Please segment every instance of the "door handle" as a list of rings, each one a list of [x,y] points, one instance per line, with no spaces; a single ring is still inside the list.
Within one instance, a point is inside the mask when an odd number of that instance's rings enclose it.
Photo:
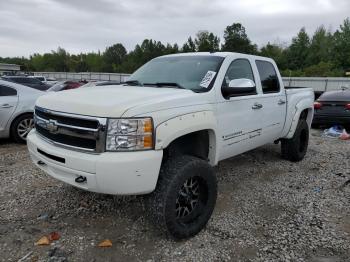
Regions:
[[[263,108],[263,105],[258,103],[254,103],[254,106],[253,104],[252,109],[259,109]]]
[[[278,101],[278,105],[282,105],[286,103],[286,101],[281,99]]]
[[[12,105],[8,104],[4,104],[0,106],[2,107],[0,108],[9,108],[14,107]]]

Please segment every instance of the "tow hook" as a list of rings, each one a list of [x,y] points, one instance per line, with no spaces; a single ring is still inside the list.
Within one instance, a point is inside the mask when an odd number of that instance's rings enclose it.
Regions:
[[[86,182],[87,178],[86,180],[86,177],[82,176],[80,176],[76,178],[75,181],[77,183],[82,183]]]

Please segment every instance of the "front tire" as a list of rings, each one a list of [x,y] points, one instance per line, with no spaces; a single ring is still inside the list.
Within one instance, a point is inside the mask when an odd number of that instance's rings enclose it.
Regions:
[[[167,231],[174,239],[185,239],[193,236],[200,232],[206,225],[211,216],[215,206],[217,195],[217,181],[212,167],[205,161],[192,156],[178,156],[165,162],[162,166],[156,190],[152,195],[150,199],[150,210],[155,218],[157,224]]]
[[[281,142],[281,148],[282,158],[289,160],[293,162],[301,161],[304,157],[307,151],[309,139],[309,127],[306,121],[306,120],[301,119],[303,120],[299,120],[296,130],[292,138],[290,139],[282,139]]]
[[[11,136],[16,142],[21,143],[26,143],[26,138],[28,134],[34,126],[33,115],[31,114],[23,114],[16,118],[12,123],[10,133],[11,131]]]

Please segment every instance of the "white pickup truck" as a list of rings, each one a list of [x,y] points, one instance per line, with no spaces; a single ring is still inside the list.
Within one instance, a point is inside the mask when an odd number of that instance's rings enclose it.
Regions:
[[[275,62],[267,58],[236,53],[188,53],[157,57],[137,70],[124,85],[86,88],[48,94],[37,99],[35,111],[35,129],[31,131],[27,139],[30,155],[35,164],[51,176],[76,187],[94,192],[119,195],[148,194],[149,209],[162,227],[176,239],[188,238],[196,234],[205,226],[213,211],[217,196],[217,180],[212,167],[220,161],[271,142],[281,142],[282,157],[292,161],[302,160],[307,150],[313,111],[314,94],[312,89],[285,89]]]

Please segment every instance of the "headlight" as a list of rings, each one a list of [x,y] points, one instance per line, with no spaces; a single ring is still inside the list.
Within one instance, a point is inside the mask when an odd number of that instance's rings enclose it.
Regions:
[[[123,151],[146,150],[153,149],[153,123],[151,118],[132,118],[128,119],[127,118],[123,119],[108,119],[108,125],[106,143],[106,151]]]

